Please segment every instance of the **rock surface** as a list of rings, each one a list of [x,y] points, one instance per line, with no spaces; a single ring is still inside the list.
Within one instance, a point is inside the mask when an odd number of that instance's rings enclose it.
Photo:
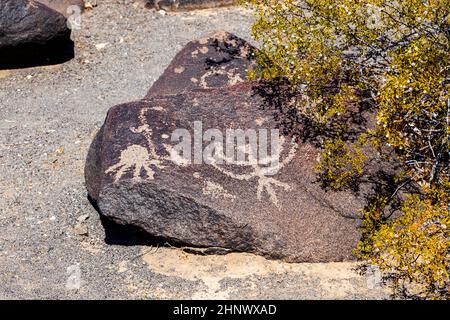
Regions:
[[[233,5],[238,1],[234,0],[146,0],[147,6],[151,8],[174,11],[190,10],[211,8],[225,6]]]
[[[175,94],[189,91],[193,89],[200,89],[223,87],[236,84],[246,80],[247,72],[254,64],[254,53],[256,49],[244,40],[230,33],[221,30],[215,32],[209,36],[188,43],[175,57],[158,80],[154,84],[147,94],[146,98],[156,95]]]
[[[349,194],[326,194],[316,182],[313,168],[318,153],[311,145],[295,143],[290,137],[285,136],[277,173],[266,169],[268,164],[260,156],[260,162],[230,164],[225,156],[219,156],[212,162],[203,161],[197,164],[174,152],[178,139],[172,141],[171,136],[175,129],[185,128],[194,137],[194,130],[198,130],[198,121],[202,122],[203,132],[212,128],[220,130],[225,138],[227,129],[275,129],[278,125],[276,110],[262,109],[263,97],[259,96],[252,83],[245,83],[226,88],[195,90],[183,94],[151,98],[141,101],[117,106],[110,109],[104,124],[89,151],[85,173],[87,187],[90,195],[97,203],[101,214],[121,224],[136,226],[155,236],[192,246],[207,247],[218,247],[256,253],[272,258],[278,258],[293,262],[314,262],[352,260],[351,253],[359,238],[359,218],[349,215],[362,205]],[[255,153],[247,154],[247,160],[256,159]],[[226,160],[222,164],[218,160]]]
[[[66,24],[66,18],[61,14],[34,0],[4,0],[0,2],[0,50],[10,47],[26,44],[44,44],[54,39],[70,37],[70,31]]]

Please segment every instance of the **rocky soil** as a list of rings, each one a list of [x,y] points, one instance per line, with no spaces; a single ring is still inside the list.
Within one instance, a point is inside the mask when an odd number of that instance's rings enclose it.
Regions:
[[[98,6],[82,15],[81,29],[73,31],[72,38],[75,43],[75,58],[63,64],[44,67],[0,71],[0,299],[21,298],[118,299],[141,298],[226,298],[355,299],[387,298],[387,290],[373,284],[373,277],[362,277],[353,271],[354,263],[291,264],[268,260],[248,254],[211,255],[207,256],[189,253],[177,248],[115,232],[110,227],[106,233],[101,220],[87,198],[83,172],[87,149],[111,106],[142,98],[174,56],[187,42],[217,29],[225,29],[249,41],[250,13],[238,8],[226,8],[179,13],[165,13],[145,9],[137,2],[129,0],[97,0]]]

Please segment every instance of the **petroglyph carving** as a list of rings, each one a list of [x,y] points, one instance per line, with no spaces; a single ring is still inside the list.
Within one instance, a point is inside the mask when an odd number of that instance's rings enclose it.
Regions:
[[[271,176],[280,170],[292,161],[296,153],[298,145],[293,141],[289,151],[285,158],[281,161],[274,161],[274,158],[281,155],[285,141],[284,137],[280,137],[280,151],[276,154],[267,157],[263,159],[257,159],[252,148],[248,146],[237,147],[248,154],[248,162],[239,163],[223,155],[219,155],[225,163],[232,163],[238,165],[248,165],[253,170],[249,173],[245,174],[237,174],[220,166],[213,160],[211,164],[216,169],[227,176],[237,180],[246,181],[256,180],[257,185],[256,190],[257,199],[261,202],[265,191],[268,195],[270,201],[279,209],[281,209],[281,205],[276,194],[275,187],[277,187],[288,191],[292,190],[291,186],[272,177]],[[272,164],[276,162],[276,166]]]
[[[212,69],[201,76],[199,84],[202,87],[206,89],[211,88],[208,85],[207,79],[213,76],[221,75],[225,75],[228,79],[228,85],[234,85],[236,84],[244,81],[239,73],[240,72],[236,72],[236,69],[227,70],[223,69]]]
[[[107,169],[105,173],[113,173],[115,181],[116,182],[122,178],[129,170],[133,170],[133,179],[140,179],[142,169],[146,174],[149,180],[154,180],[155,168],[163,169],[162,161],[164,159],[157,154],[152,139],[152,130],[146,122],[145,115],[149,108],[145,108],[141,110],[139,117],[140,126],[136,128],[132,127],[130,131],[141,134],[146,138],[147,144],[147,148],[136,144],[130,146],[123,150],[119,158],[119,162]]]
[[[291,146],[284,159],[280,160],[286,141],[282,135],[279,141],[279,148],[278,152],[272,152],[272,155],[257,159],[256,151],[248,144],[242,145],[237,147],[239,151],[247,154],[248,160],[244,161],[237,161],[222,154],[216,155],[214,159],[208,159],[212,167],[228,177],[238,180],[245,181],[256,181],[256,198],[262,202],[264,194],[267,194],[269,200],[279,209],[281,208],[276,189],[282,189],[289,192],[292,188],[289,184],[278,180],[273,176],[293,160],[297,150],[297,143],[292,139]],[[129,128],[131,132],[144,136],[146,140],[146,146],[135,144],[128,147],[121,152],[118,162],[106,170],[106,173],[113,173],[115,183],[122,178],[126,173],[132,170],[133,175],[133,179],[141,179],[141,173],[144,171],[148,179],[153,180],[155,176],[155,169],[164,169],[163,161],[170,161],[181,166],[185,166],[189,164],[182,156],[176,157],[178,154],[170,144],[163,144],[165,151],[168,155],[162,156],[157,153],[152,137],[152,130],[146,121],[145,115],[150,108],[144,108],[140,111],[139,118],[139,126]],[[202,189],[203,194],[215,197],[220,197],[233,200],[235,196],[231,194],[220,184],[206,180],[205,184]],[[236,173],[227,169],[218,163],[231,164],[237,166],[244,166],[249,168],[250,172],[246,173]]]

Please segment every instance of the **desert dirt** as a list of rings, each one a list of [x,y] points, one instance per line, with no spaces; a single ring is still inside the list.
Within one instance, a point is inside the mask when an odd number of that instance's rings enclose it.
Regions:
[[[183,45],[216,29],[224,29],[250,41],[249,29],[252,19],[249,12],[235,7],[179,13],[162,14],[142,7],[139,3],[129,0],[97,0],[98,6],[82,15],[81,28],[72,32],[76,53],[75,58],[61,65],[0,71],[0,299],[36,298],[101,299],[166,299],[170,298],[191,299],[213,298],[256,299],[377,299],[388,298],[387,290],[375,284],[371,276],[360,276],[354,271],[355,263],[293,264],[270,260],[250,254],[204,255],[188,253],[179,248],[143,243],[129,239],[122,241],[105,240],[105,230],[98,214],[88,200],[83,175],[84,163],[90,142],[102,123],[109,108],[117,104],[141,99]]]

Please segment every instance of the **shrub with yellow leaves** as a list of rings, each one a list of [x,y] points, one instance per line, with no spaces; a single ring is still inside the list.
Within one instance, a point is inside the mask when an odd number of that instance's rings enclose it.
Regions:
[[[250,76],[274,83],[288,83],[289,90],[305,97],[288,103],[313,128],[323,150],[317,167],[320,179],[330,188],[358,190],[358,185],[379,179],[363,210],[363,237],[358,249],[360,257],[377,266],[388,276],[396,294],[419,298],[450,298],[450,236],[449,231],[450,197],[450,0],[250,0],[246,3],[255,11],[256,19],[251,31],[262,48],[257,58],[259,67],[252,70]],[[368,169],[374,164],[391,168],[388,175]]]

